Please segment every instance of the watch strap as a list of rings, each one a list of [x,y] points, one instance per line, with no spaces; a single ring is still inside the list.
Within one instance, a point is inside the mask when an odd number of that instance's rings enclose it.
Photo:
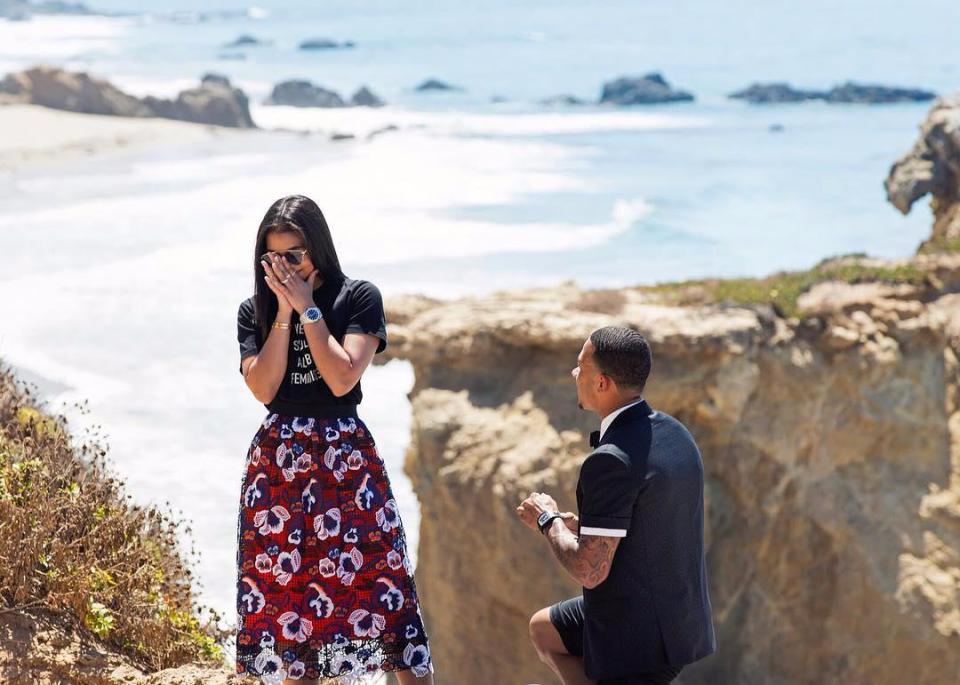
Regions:
[[[544,520],[543,524],[538,524],[541,533],[545,534],[547,529],[552,525],[553,521],[562,517],[560,513],[554,511],[549,517]]]

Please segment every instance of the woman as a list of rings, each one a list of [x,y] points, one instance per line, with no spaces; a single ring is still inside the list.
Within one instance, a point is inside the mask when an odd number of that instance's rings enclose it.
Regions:
[[[241,374],[253,394],[269,411],[253,438],[247,456],[238,527],[238,605],[237,672],[258,675],[266,684],[302,683],[339,675],[345,683],[367,680],[381,671],[394,671],[401,685],[432,682],[433,668],[407,552],[403,528],[383,462],[368,428],[356,413],[362,397],[360,378],[375,354],[384,350],[387,340],[381,295],[375,285],[343,275],[329,230],[319,206],[304,196],[282,197],[268,209],[257,234],[255,256],[255,295],[241,303],[238,314]]]

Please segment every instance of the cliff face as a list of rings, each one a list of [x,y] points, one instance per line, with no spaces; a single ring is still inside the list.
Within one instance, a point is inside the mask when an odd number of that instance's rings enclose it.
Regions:
[[[920,247],[921,252],[945,248],[960,249],[960,93],[937,100],[920,129],[920,135],[913,148],[892,166],[886,182],[887,195],[890,202],[906,215],[915,201],[929,193],[935,220],[932,237]]]
[[[911,265],[927,274],[927,286],[824,282],[799,299],[800,317],[783,320],[764,308],[658,306],[652,293],[641,289],[586,293],[571,286],[445,303],[413,298],[388,303],[393,356],[410,360],[415,368],[412,442],[406,464],[422,505],[418,581],[439,672],[464,684],[555,682],[528,644],[527,621],[534,610],[578,592],[540,539],[516,520],[514,506],[532,490],[554,493],[562,508],[575,509],[574,489],[589,430],[596,429],[597,417],[579,411],[570,371],[584,339],[596,327],[614,323],[636,326],[651,342],[655,364],[646,396],[653,406],[684,421],[699,442],[706,468],[708,569],[720,651],[683,672],[683,683],[952,682],[960,669],[960,294],[960,256],[917,257]]]

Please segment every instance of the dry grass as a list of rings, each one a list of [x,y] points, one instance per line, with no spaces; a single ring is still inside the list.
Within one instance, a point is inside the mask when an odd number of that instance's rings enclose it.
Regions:
[[[192,662],[222,665],[225,634],[215,627],[219,617],[211,609],[197,606],[191,587],[193,559],[186,562],[177,541],[182,523],[154,508],[134,505],[123,489],[124,483],[110,474],[105,462],[107,450],[97,437],[78,441],[70,437],[64,416],[47,416],[31,391],[0,360],[0,611],[27,611],[34,606],[72,613],[93,633],[149,671]]]
[[[798,298],[818,283],[834,280],[850,283],[881,282],[922,286],[928,284],[928,274],[918,267],[908,263],[890,266],[859,262],[863,255],[850,255],[825,260],[808,270],[795,272],[783,272],[762,278],[709,279],[657,285],[640,289],[666,304],[689,305],[700,304],[769,305],[782,317],[798,316],[799,312]]]

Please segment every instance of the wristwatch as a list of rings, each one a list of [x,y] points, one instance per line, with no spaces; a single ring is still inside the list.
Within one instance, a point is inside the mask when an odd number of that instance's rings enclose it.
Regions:
[[[537,523],[541,533],[545,533],[548,528],[552,523],[554,519],[562,518],[561,514],[557,512],[544,511],[538,518]]]
[[[311,323],[319,321],[322,319],[322,314],[319,308],[315,306],[311,306],[304,310],[304,311],[300,316],[300,321],[303,323]]]

